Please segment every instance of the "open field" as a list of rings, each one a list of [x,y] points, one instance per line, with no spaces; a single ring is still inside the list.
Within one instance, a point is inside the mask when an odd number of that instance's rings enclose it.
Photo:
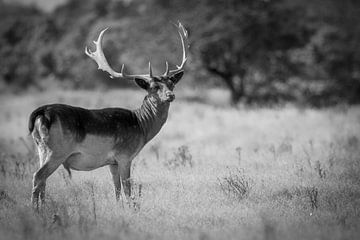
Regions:
[[[62,166],[47,180],[47,206],[39,213],[32,212],[30,200],[32,174],[39,165],[27,132],[27,117],[34,108],[45,103],[60,102],[94,108],[113,106],[132,108],[140,106],[144,93],[139,91],[125,90],[105,92],[53,92],[42,94],[0,97],[0,239],[358,239],[360,231],[360,107],[343,106],[320,110],[288,106],[270,109],[241,107],[237,109],[227,107],[219,101],[224,92],[215,91],[200,101],[190,101],[198,98],[194,95],[182,93],[170,108],[169,119],[161,131],[143,150],[133,162],[132,175],[136,192],[135,201],[136,207],[129,208],[121,202],[116,203],[111,177],[107,167],[90,172],[74,172],[70,180]]]

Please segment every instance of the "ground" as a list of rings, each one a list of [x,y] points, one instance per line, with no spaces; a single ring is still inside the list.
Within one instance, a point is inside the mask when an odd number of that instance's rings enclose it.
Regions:
[[[130,208],[124,201],[116,202],[110,174],[107,167],[88,172],[73,172],[73,178],[69,178],[62,166],[47,180],[47,204],[39,213],[32,210],[30,201],[32,181],[32,175],[38,167],[37,157],[27,130],[27,119],[32,110],[42,104],[58,102],[93,108],[115,106],[134,108],[139,107],[145,92],[129,90],[108,91],[68,91],[0,96],[0,233],[1,239],[359,239],[360,230],[360,106],[338,106],[321,110],[304,107],[286,106],[267,108],[260,108],[241,106],[235,109],[222,102],[224,92],[217,90],[205,94],[200,92],[180,92],[171,107],[168,120],[162,130],[143,150],[133,162],[132,173],[134,200]]]

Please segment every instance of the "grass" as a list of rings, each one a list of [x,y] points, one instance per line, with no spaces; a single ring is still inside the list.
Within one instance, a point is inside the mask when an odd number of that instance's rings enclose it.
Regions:
[[[244,172],[244,169],[235,169],[235,171],[229,170],[229,175],[218,180],[221,187],[225,194],[229,195],[230,197],[233,196],[238,199],[241,200],[247,197],[248,196],[251,189],[251,185],[252,183],[251,179],[247,178]]]
[[[177,99],[171,106],[168,121],[161,131],[141,152],[133,162],[132,173],[135,192],[134,207],[130,208],[115,199],[110,173],[107,167],[88,172],[73,172],[73,178],[69,179],[65,170],[61,166],[47,181],[47,206],[36,214],[31,208],[30,200],[32,175],[38,166],[37,158],[30,138],[27,134],[27,117],[34,108],[45,103],[60,102],[93,108],[115,106],[131,108],[138,107],[144,96],[143,92],[125,90],[104,92],[71,91],[34,94],[1,96],[0,115],[0,239],[357,239],[360,235],[360,108],[343,106],[319,110],[287,106],[275,108],[229,108],[218,102],[223,93],[216,90],[208,94],[204,101],[194,102],[188,99],[195,99],[186,92],[178,93]]]

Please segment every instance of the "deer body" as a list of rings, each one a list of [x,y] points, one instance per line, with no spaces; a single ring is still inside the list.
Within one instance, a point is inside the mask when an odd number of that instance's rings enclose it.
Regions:
[[[37,119],[34,126],[35,132],[31,126],[29,127],[35,141],[54,150],[60,155],[64,156],[65,160],[62,164],[67,169],[86,171],[92,170],[106,165],[117,164],[116,158],[126,158],[130,159],[138,153],[146,143],[152,139],[160,130],[167,119],[169,104],[164,104],[160,107],[148,102],[150,100],[144,100],[142,107],[134,111],[118,108],[113,108],[94,110],[89,110],[62,104],[46,105],[38,109],[34,111],[33,119]],[[52,123],[50,129],[42,129],[42,117],[52,118],[48,121]],[[61,112],[68,111],[78,112],[77,117],[65,115],[61,115]],[[43,110],[40,115],[37,110]],[[51,141],[54,139],[63,141]]]
[[[148,141],[150,141],[160,130],[167,119],[170,103],[158,103],[151,101],[149,97],[145,97],[142,107],[132,111],[119,108],[111,108],[95,110],[90,110],[62,104],[45,105],[34,111],[30,118],[29,129],[35,141],[38,146],[41,165],[43,165],[47,176],[51,175],[61,164],[70,174],[70,169],[81,171],[90,171],[107,165],[111,165],[113,175],[120,181],[119,175],[126,181],[130,176],[130,168],[132,160]],[[118,199],[120,195],[120,183],[119,181],[116,190],[116,198]],[[39,177],[35,174],[34,182],[43,180],[45,176]],[[130,196],[130,189],[125,187],[124,191]],[[127,186],[130,184],[124,181],[123,185]]]
[[[166,63],[166,72],[161,76],[152,76],[151,64],[149,68],[149,75],[124,75],[123,70],[119,74],[110,68],[101,49],[101,40],[106,29],[101,32],[99,38],[95,43],[97,48],[95,53],[86,49],[85,53],[98,63],[99,68],[107,72],[113,77],[132,79],[142,88],[148,92],[140,108],[133,110],[118,108],[92,109],[86,109],[63,104],[44,105],[33,111],[29,119],[29,130],[36,144],[39,156],[40,168],[34,175],[33,184],[32,202],[37,209],[39,205],[39,197],[42,203],[45,198],[45,191],[46,179],[62,164],[71,176],[71,170],[88,171],[109,165],[115,188],[116,199],[119,200],[122,184],[126,195],[130,197],[130,173],[131,163],[134,158],[144,146],[148,142],[158,133],[167,119],[169,107],[175,96],[172,91],[175,85],[181,78],[183,74],[183,67],[186,61],[184,38],[187,39],[187,32],[179,22],[179,33],[182,41],[183,51],[183,62],[176,70],[169,70]]]

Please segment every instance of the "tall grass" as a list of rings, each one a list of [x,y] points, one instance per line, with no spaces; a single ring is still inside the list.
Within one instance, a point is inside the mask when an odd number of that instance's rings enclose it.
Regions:
[[[114,190],[109,171],[107,167],[88,172],[73,172],[72,180],[61,166],[48,180],[46,206],[37,213],[32,210],[30,202],[32,175],[38,167],[36,153],[27,132],[27,117],[34,107],[51,102],[62,102],[92,108],[118,106],[134,108],[140,106],[144,93],[129,91],[103,92],[54,92],[32,96],[0,96],[0,121],[0,239],[357,239],[360,234],[360,107],[332,108],[319,110],[287,106],[279,108],[234,108],[188,101],[186,94],[180,94],[170,108],[169,119],[159,135],[148,144],[133,162],[132,177],[134,195],[132,205],[128,206],[115,201]],[[217,91],[204,98],[217,99]]]

